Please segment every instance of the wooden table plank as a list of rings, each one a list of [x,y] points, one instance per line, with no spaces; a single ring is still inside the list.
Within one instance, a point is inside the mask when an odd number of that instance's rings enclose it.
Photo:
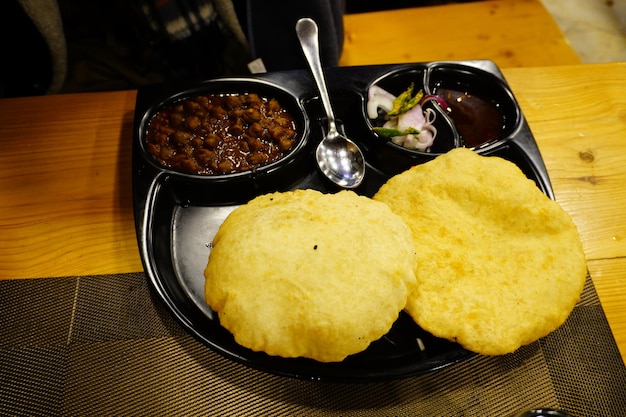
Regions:
[[[0,137],[5,141],[19,136],[21,144],[9,143],[0,156],[5,174],[0,179],[0,187],[9,198],[0,201],[1,231],[11,240],[0,249],[3,261],[0,267],[0,277],[54,276],[76,262],[85,266],[72,272],[83,274],[140,270],[132,229],[132,207],[130,195],[130,139],[135,92],[108,93],[0,100]],[[533,69],[507,69],[505,73],[536,137],[549,170],[558,200],[572,216],[579,227],[588,259],[599,259],[626,256],[626,232],[624,224],[624,205],[626,142],[621,139],[625,130],[626,64],[596,65]],[[35,148],[52,140],[56,143],[47,153]],[[65,264],[50,265],[52,259],[63,260]],[[79,247],[71,248],[72,240],[81,240]],[[33,121],[29,111],[41,116]],[[89,222],[85,221],[84,213],[89,213]],[[114,235],[108,239],[113,224]],[[85,257],[85,250],[95,258]]]
[[[142,270],[134,230],[131,188],[131,147],[133,115],[136,91],[91,94],[75,94],[0,100],[0,141],[5,143],[0,158],[2,173],[0,180],[0,234],[4,242],[0,247],[0,278],[50,277],[68,275],[86,275],[138,271]]]
[[[564,65],[580,63],[580,59],[563,34],[552,17],[539,0],[493,0],[425,7],[344,15],[345,43],[339,65],[348,66],[447,60],[491,59],[502,68]]]
[[[551,178],[557,199],[573,218],[579,229],[588,259],[618,258],[626,256],[626,154],[626,141],[623,136],[626,131],[626,63],[609,66],[600,64],[579,66],[526,69],[507,69],[504,73],[525,115],[538,143]]]

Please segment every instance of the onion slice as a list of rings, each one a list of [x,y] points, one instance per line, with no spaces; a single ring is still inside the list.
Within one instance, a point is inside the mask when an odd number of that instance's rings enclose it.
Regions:
[[[440,106],[447,112],[450,112],[451,110],[447,103],[442,97],[435,95],[424,95],[418,104],[422,105],[426,102],[431,100],[436,102]]]
[[[419,104],[406,112],[399,115],[398,118],[398,125],[397,129],[401,131],[406,130],[411,127],[417,130],[421,130],[426,121],[422,108]]]
[[[371,86],[368,92],[368,96],[367,111],[369,119],[374,119],[378,117],[378,108],[380,108],[387,112],[391,111],[393,108],[393,101],[396,97],[380,87],[376,86]]]

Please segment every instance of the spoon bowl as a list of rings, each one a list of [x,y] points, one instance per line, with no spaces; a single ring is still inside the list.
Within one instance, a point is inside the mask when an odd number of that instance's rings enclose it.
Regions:
[[[334,183],[343,188],[356,188],[361,184],[365,175],[365,166],[363,154],[357,145],[352,141],[338,132],[333,111],[324,78],[319,51],[318,27],[311,18],[301,18],[296,25],[296,31],[304,54],[310,67],[313,77],[317,85],[328,122],[328,130],[326,135],[318,145],[315,154],[317,163],[322,173]]]

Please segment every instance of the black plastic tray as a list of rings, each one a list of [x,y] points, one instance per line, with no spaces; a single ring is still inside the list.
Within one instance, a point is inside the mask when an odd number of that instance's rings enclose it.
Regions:
[[[314,163],[313,148],[323,136],[326,124],[316,88],[308,70],[298,70],[262,74],[245,77],[217,79],[186,86],[159,85],[142,88],[138,91],[135,114],[133,146],[133,188],[136,229],[141,258],[152,287],[170,312],[187,331],[209,347],[228,358],[257,369],[285,376],[326,381],[367,382],[407,377],[449,366],[473,355],[457,344],[436,338],[420,328],[403,312],[387,336],[373,343],[366,351],[352,356],[339,363],[322,363],[307,359],[286,359],[252,351],[237,344],[231,334],[220,325],[216,315],[204,302],[203,290],[204,280],[203,272],[208,260],[212,237],[223,220],[233,208],[262,193],[299,188],[310,188],[332,193],[338,189],[321,176]],[[242,92],[249,89],[281,96],[293,112],[303,112],[298,122],[304,139],[300,149],[283,163],[249,174],[211,178],[174,172],[159,166],[146,151],[143,144],[144,127],[152,114],[163,104],[184,96],[210,92]],[[365,181],[354,191],[371,197],[389,177],[412,166],[432,159],[439,153],[402,152],[374,135],[364,115],[368,87],[374,82],[393,90],[395,84],[406,86],[409,79],[428,91],[433,86],[419,84],[437,76],[469,88],[503,96],[502,100],[509,102],[510,119],[503,137],[474,150],[480,154],[500,156],[513,162],[551,199],[553,194],[546,170],[533,137],[521,112],[501,73],[492,61],[475,61],[418,63],[412,64],[332,68],[326,70],[326,79],[339,127],[363,148],[367,164]],[[458,134],[452,129],[455,144],[459,145]]]

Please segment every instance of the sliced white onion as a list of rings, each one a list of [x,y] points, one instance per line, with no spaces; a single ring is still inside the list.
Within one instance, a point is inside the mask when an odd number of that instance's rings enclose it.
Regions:
[[[396,97],[390,93],[380,87],[376,86],[373,86],[369,89],[368,94],[367,111],[369,119],[374,119],[378,117],[378,108],[380,108],[386,112],[392,111],[393,107],[393,102]]]
[[[420,131],[426,122],[426,120],[421,105],[416,105],[407,112],[399,115],[398,118],[398,125],[397,129],[401,131],[405,131],[411,128]]]

